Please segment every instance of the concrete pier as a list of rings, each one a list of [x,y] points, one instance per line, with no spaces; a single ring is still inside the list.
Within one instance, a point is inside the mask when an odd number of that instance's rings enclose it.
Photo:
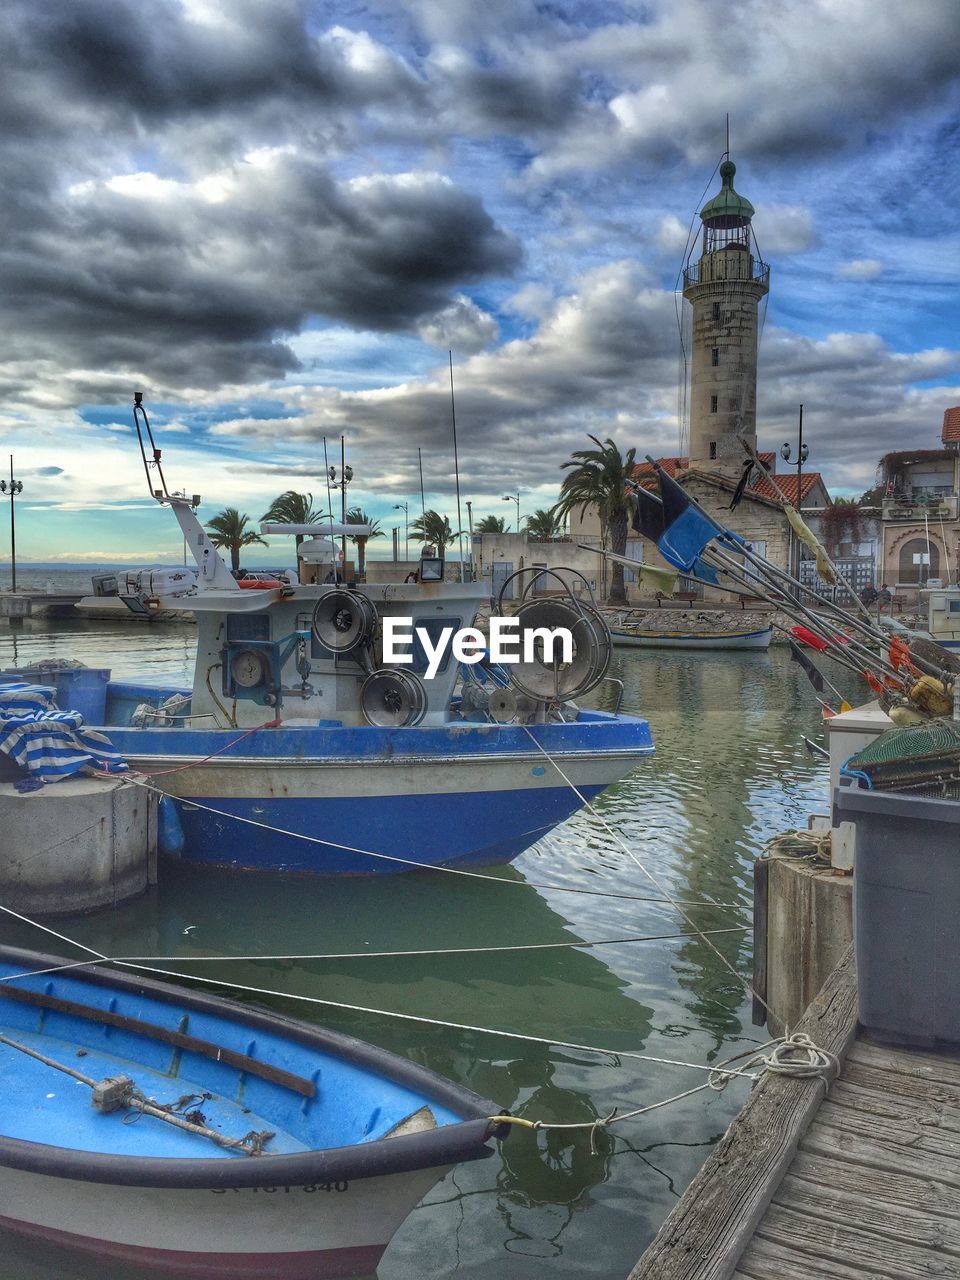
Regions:
[[[24,914],[50,916],[92,911],[135,897],[156,881],[157,821],[157,797],[142,789],[113,779],[76,778],[50,784],[36,791],[19,793],[12,783],[0,783],[0,902]]]

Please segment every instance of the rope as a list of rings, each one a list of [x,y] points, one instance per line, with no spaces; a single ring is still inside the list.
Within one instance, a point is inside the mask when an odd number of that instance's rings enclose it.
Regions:
[[[353,1012],[400,1020],[555,1047],[611,1056],[615,1058],[627,1058],[709,1072],[715,1069],[702,1064],[658,1057],[637,1052],[565,1041],[522,1033],[364,1006],[291,992],[287,992],[158,968],[144,963],[119,960],[115,961],[91,948],[0,904],[0,911],[9,914],[82,950],[104,963],[178,979],[191,983],[200,983],[243,992],[280,998]],[[757,1076],[747,1071],[734,1072],[756,1081]]]
[[[793,830],[779,835],[769,842],[761,856],[767,858],[772,854],[779,853],[800,860],[817,860],[831,865],[831,831]]]
[[[725,1060],[713,1069],[705,1083],[645,1106],[621,1113],[616,1108],[607,1115],[592,1121],[568,1123],[533,1121],[510,1115],[501,1115],[490,1118],[498,1123],[536,1130],[589,1130],[591,1137],[591,1154],[598,1155],[596,1140],[598,1132],[614,1124],[643,1115],[706,1090],[722,1092],[733,1079],[744,1072],[731,1070],[731,1064],[746,1056],[745,1070],[759,1065],[764,1070],[754,1079],[762,1079],[765,1074],[805,1079],[820,1078],[826,1095],[832,1080],[839,1073],[840,1063],[835,1055],[818,1047],[806,1033],[798,1032],[769,1041],[758,1050],[746,1050]]]
[[[527,726],[522,725],[531,740],[587,809],[599,820],[610,835],[640,870],[664,895],[685,922],[697,936],[701,938],[748,993],[752,994],[766,1010],[768,1014],[773,1013],[765,999],[756,992],[752,984],[741,975],[727,958],[703,932],[664,887],[658,877],[651,872],[607,821],[604,816],[565,774],[557,762],[536,739]]]
[[[619,900],[648,902],[675,906],[678,901],[689,907],[704,907],[740,911],[745,909],[743,904],[675,899],[668,895],[658,898],[649,896],[625,894],[523,880],[510,880],[497,876],[455,868],[426,863],[394,855],[389,855],[279,827],[213,807],[190,797],[187,802],[193,807],[223,818],[306,842],[400,864],[421,870],[478,879],[484,882],[521,888],[536,888],[554,892],[571,893],[611,898]],[[123,775],[99,775],[135,785],[173,800],[184,799],[150,784],[142,779],[163,774],[144,775],[128,773]]]
[[[249,962],[293,962],[376,958],[410,958],[478,954],[492,954],[560,949],[587,949],[604,946],[665,940],[681,940],[696,936],[686,932],[654,935],[628,936],[588,941],[576,940],[552,943],[530,944],[509,944],[498,946],[337,953],[267,954],[238,955],[234,954],[199,955],[129,955],[111,956],[107,958],[110,964],[135,963],[152,964],[158,962],[200,963]],[[87,967],[100,961],[89,960],[3,976],[2,981],[59,972],[66,969]],[[707,933],[736,933],[749,932],[752,926],[744,925],[707,931]]]
[[[265,1144],[276,1134],[266,1131],[250,1131],[242,1138],[229,1138],[206,1126],[205,1119],[199,1111],[192,1113],[199,1118],[195,1120],[175,1114],[187,1104],[214,1096],[191,1094],[185,1095],[172,1104],[161,1104],[148,1097],[126,1076],[115,1076],[99,1081],[4,1035],[0,1035],[0,1042],[36,1060],[73,1078],[94,1090],[94,1105],[103,1112],[127,1108],[137,1113],[132,1119],[138,1119],[140,1114],[146,1114],[196,1136],[203,1136],[224,1149],[241,1150],[250,1155],[263,1155]],[[97,1102],[98,1092],[100,1098],[109,1098],[106,1103]],[[124,1118],[125,1123],[129,1123],[130,1116]]]

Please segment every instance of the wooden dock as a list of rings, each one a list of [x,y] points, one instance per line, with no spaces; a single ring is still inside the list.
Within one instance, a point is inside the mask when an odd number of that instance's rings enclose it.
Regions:
[[[960,1054],[908,1050],[872,1044],[856,1022],[856,980],[851,948],[797,1027],[840,1058],[842,1068],[827,1097],[821,1081],[767,1076],[753,1092],[630,1275],[629,1280],[911,1280],[921,1277],[960,1277]]]

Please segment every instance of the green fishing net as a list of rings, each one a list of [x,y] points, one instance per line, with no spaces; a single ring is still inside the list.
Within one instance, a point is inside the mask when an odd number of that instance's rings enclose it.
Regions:
[[[866,774],[875,790],[922,789],[930,794],[947,795],[960,795],[960,721],[936,719],[920,725],[889,728],[845,763],[844,772]]]

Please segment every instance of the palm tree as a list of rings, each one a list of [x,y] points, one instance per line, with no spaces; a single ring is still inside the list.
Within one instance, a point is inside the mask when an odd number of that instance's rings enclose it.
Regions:
[[[565,517],[579,507],[581,516],[587,507],[596,507],[600,519],[602,539],[605,546],[609,535],[612,551],[619,556],[625,555],[629,513],[631,509],[628,482],[633,478],[635,449],[631,448],[624,456],[610,438],[603,442],[590,434],[596,449],[574,451],[570,460],[563,464],[563,469],[572,468],[562,481],[559,501],[554,509],[558,516]],[[614,561],[611,578],[609,604],[626,604],[622,565]]]
[[[292,490],[287,490],[276,498],[261,518],[262,522],[298,524],[311,524],[320,519],[320,514],[312,508],[312,493],[303,494]],[[296,545],[298,550],[306,534],[297,534]]]
[[[475,527],[475,532],[482,534],[488,533],[493,534],[501,534],[509,531],[509,525],[505,524],[504,518],[488,515],[483,518]]]
[[[245,547],[255,544],[267,545],[264,538],[254,531],[246,528],[249,518],[246,514],[241,515],[236,508],[229,507],[223,509],[208,521],[206,526],[211,532],[211,540],[217,548],[229,548],[230,552],[232,569],[235,575],[239,571],[241,550]]]
[[[436,510],[428,510],[411,524],[410,529],[413,538],[426,544],[432,544],[436,546],[439,557],[444,558],[446,547],[455,541],[457,535],[452,529],[448,517],[442,516]]]
[[[366,544],[369,538],[384,537],[383,531],[378,521],[371,518],[359,507],[354,507],[346,512],[346,523],[351,524],[367,525],[371,528],[369,534],[350,535],[350,539],[357,547],[357,575],[362,578],[365,573]]]
[[[526,518],[527,533],[536,538],[544,540],[551,540],[561,535],[564,527],[564,517],[554,508],[545,510],[540,508]]]

